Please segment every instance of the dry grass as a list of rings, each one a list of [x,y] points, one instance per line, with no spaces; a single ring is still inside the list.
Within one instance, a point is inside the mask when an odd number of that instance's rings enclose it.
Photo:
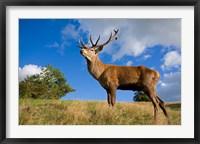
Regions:
[[[156,125],[153,121],[153,107],[151,103],[143,102],[118,102],[115,109],[109,108],[107,102],[97,101],[72,101],[50,100],[20,100],[19,109],[19,124],[22,125]],[[172,125],[181,125],[181,103],[167,103],[166,105],[170,118]],[[159,108],[159,112],[157,125],[168,125],[167,121],[164,115]]]

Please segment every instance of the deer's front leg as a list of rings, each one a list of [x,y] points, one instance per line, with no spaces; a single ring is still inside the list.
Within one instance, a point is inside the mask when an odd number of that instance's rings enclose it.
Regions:
[[[115,107],[116,99],[116,90],[112,90],[111,93],[111,103],[113,107]]]
[[[111,106],[111,104],[113,108],[114,107],[116,102],[116,88],[112,88],[108,90],[107,89],[108,101],[109,106]]]
[[[109,91],[107,89],[107,99],[109,107],[111,107],[111,95]]]

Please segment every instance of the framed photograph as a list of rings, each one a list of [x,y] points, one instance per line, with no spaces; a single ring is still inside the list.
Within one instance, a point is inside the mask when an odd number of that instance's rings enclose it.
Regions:
[[[80,1],[60,0],[56,1],[50,0],[33,1],[29,0],[6,0],[0,2],[1,36],[0,40],[1,48],[0,56],[1,60],[0,90],[1,94],[0,101],[0,142],[5,144],[32,143],[105,143],[175,143],[198,144],[200,140],[199,129],[199,92],[198,88],[199,80],[199,36],[200,32],[199,25],[200,2],[188,0],[163,1],[131,0],[120,1],[116,0],[100,1],[84,0]]]

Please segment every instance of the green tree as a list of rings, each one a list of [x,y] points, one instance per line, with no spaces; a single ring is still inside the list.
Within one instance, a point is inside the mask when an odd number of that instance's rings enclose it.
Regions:
[[[20,98],[24,98],[43,99],[59,99],[63,96],[70,92],[76,91],[68,84],[67,85],[67,81],[65,78],[63,73],[61,72],[56,68],[54,68],[49,65],[46,66],[48,67],[43,68],[41,73],[30,76],[19,82],[19,94]]]
[[[144,101],[147,102],[151,101],[149,97],[150,96],[147,96],[144,92],[140,91],[136,91],[138,92],[135,92],[133,99],[133,101],[138,102]]]

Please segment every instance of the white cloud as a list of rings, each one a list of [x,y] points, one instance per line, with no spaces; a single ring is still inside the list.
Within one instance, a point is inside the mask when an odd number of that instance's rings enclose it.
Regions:
[[[46,45],[46,47],[51,48],[58,48],[59,46],[60,45],[56,42],[52,43],[54,44]]]
[[[174,73],[164,74],[163,81],[160,81],[158,85],[158,93],[159,97],[163,99],[165,101],[181,101],[181,74],[180,72],[176,72]]]
[[[132,61],[128,61],[126,64],[126,66],[130,66],[134,63]]]
[[[131,56],[138,56],[142,54],[145,50],[147,47],[151,47],[158,44],[164,45],[166,47],[173,46],[171,45],[178,47],[176,48],[180,48],[181,42],[181,20],[179,19],[108,19],[81,19],[80,21],[79,19],[80,25],[80,30],[88,31],[88,33],[93,35],[95,40],[95,38],[96,37],[100,34],[101,35],[101,39],[99,43],[103,42],[108,39],[110,34],[113,29],[117,29],[118,28],[120,29],[119,33],[119,37],[117,41],[118,42],[113,42],[105,47],[103,51],[104,52],[111,54],[112,56],[113,61],[118,60],[119,60],[124,56],[126,55]]]
[[[76,40],[80,37],[79,34],[79,30],[76,29],[75,25],[69,24],[65,26],[61,31],[61,35],[62,41],[59,48],[58,52],[62,55],[64,55],[65,51],[66,46],[67,47],[70,47],[72,44],[71,40],[72,42],[72,40]]]
[[[19,81],[25,80],[24,79],[28,76],[30,76],[35,74],[39,74],[43,71],[42,70],[43,67],[32,64],[27,64],[29,65],[25,65],[25,66],[21,68],[20,66],[19,69]]]
[[[152,55],[145,55],[142,57],[146,60],[152,57],[150,56]]]
[[[70,24],[67,24],[69,25],[65,25],[67,26],[61,30],[62,38],[63,40],[67,40],[71,38],[74,38],[75,39],[79,37],[79,31],[77,30],[76,29],[74,25]]]
[[[58,53],[61,55],[64,55],[65,54],[65,50],[66,48],[71,46],[72,44],[72,40],[75,41],[73,40],[77,40],[77,42],[80,37],[80,34],[81,30],[77,29],[76,29],[75,25],[71,24],[69,24],[65,26],[61,31],[61,41],[60,43],[56,42],[50,45],[45,46],[51,48],[56,48],[58,49]]]
[[[164,63],[165,64],[161,65],[161,67],[163,70],[172,68],[173,67],[180,67],[181,65],[181,54],[179,52],[175,51],[170,51],[172,52],[168,52],[164,57]]]
[[[165,47],[176,46],[174,47],[180,48],[181,42],[181,19],[77,19],[80,24],[79,26],[71,24],[67,24],[61,31],[61,37],[62,41],[59,44],[59,54],[63,55],[66,47],[72,46],[72,41],[76,40],[78,44],[80,38],[84,39],[83,34],[87,34],[87,38],[88,40],[91,33],[94,41],[96,40],[99,35],[101,35],[101,40],[100,38],[99,44],[105,42],[109,37],[111,32],[115,29],[119,29],[118,40],[111,43],[104,47],[102,53],[104,52],[112,55],[112,60],[114,61],[119,60],[125,56],[132,56],[136,57],[141,55],[145,51],[147,47],[152,47],[159,44],[163,45]],[[89,41],[85,41],[86,44]]]

